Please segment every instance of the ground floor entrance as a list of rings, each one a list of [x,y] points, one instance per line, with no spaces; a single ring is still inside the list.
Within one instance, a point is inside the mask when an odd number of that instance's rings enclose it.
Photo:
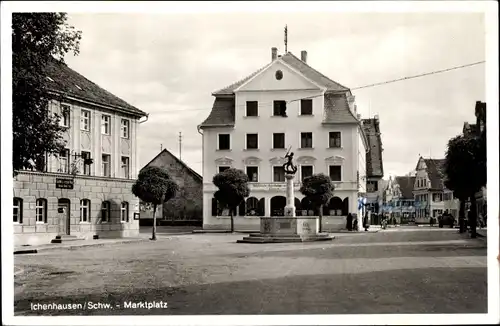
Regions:
[[[70,200],[65,198],[62,198],[58,200],[58,208],[57,213],[59,224],[59,233],[62,235],[70,235],[71,231],[71,224],[70,220],[71,218],[70,211],[71,213],[70,204]]]

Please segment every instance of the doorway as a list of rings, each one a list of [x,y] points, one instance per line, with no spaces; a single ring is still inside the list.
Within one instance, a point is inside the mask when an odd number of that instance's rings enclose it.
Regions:
[[[71,227],[70,218],[70,211],[71,213],[70,206],[70,200],[68,199],[62,198],[58,200],[58,211],[59,229],[59,233],[62,235],[70,235],[70,225]]]

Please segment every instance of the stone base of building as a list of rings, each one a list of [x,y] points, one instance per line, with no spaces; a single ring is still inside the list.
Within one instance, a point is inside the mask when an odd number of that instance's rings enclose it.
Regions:
[[[276,234],[278,235],[266,234],[255,233],[248,236],[250,237],[245,237],[241,240],[237,240],[237,243],[286,243],[301,242],[324,241],[332,241],[335,237],[328,234],[301,235],[293,234]]]

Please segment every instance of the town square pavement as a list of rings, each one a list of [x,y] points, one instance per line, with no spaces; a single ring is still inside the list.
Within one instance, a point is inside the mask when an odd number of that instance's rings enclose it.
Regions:
[[[487,313],[487,299],[486,240],[469,239],[452,229],[438,229],[402,227],[374,233],[338,234],[332,242],[280,244],[237,244],[235,240],[243,238],[244,234],[196,234],[162,237],[156,241],[114,244],[98,247],[86,247],[74,250],[54,250],[31,255],[15,255],[15,315],[130,315],[231,314],[334,314],[411,313]],[[75,304],[71,310],[32,310],[33,304]]]

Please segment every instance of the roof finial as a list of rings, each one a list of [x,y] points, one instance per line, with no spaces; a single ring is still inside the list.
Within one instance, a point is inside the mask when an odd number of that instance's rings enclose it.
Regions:
[[[284,33],[284,37],[285,51],[285,55],[288,51],[287,50],[287,25],[285,25]]]

